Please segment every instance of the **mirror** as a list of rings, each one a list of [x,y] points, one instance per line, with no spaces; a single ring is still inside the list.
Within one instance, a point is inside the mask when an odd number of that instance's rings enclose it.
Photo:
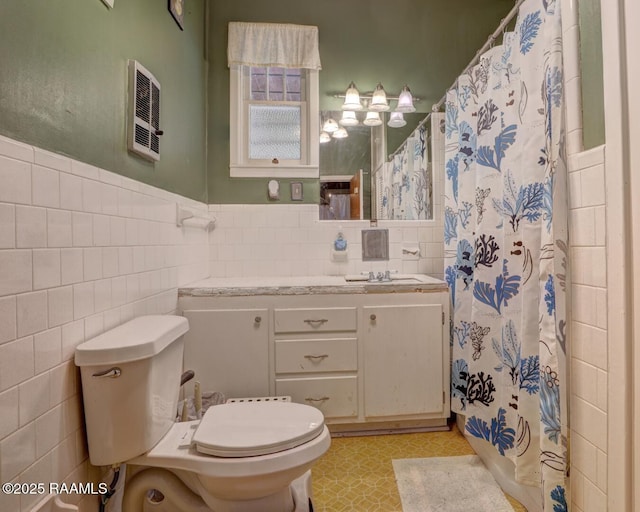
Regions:
[[[390,155],[400,148],[427,114],[423,113],[404,114],[406,126],[398,128],[387,127],[390,112],[382,112],[383,125],[372,127],[361,124],[367,112],[356,113],[359,125],[345,127],[349,137],[343,138],[331,138],[328,142],[320,144],[319,158],[320,180],[320,220],[376,220],[375,207],[375,186],[372,186],[373,177],[382,162],[388,161]],[[321,111],[321,122],[331,118],[338,122],[342,117],[342,111]]]

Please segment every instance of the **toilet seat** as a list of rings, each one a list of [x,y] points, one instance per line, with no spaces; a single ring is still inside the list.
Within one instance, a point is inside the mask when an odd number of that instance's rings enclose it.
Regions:
[[[249,457],[269,454],[290,449],[308,442],[321,434],[324,428],[324,416],[318,409],[306,405],[289,402],[236,402],[209,407],[192,438],[196,450],[202,454],[231,458],[238,457]]]

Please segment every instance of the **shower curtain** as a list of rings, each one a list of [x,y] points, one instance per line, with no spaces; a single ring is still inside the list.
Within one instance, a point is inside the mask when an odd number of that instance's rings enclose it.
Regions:
[[[451,329],[452,345],[452,409],[466,417],[465,432],[491,444],[498,453],[514,461],[517,482],[542,487],[544,510],[566,512],[568,498],[565,493],[567,408],[565,367],[567,251],[565,165],[563,115],[562,48],[559,0],[525,0],[519,10],[514,32],[504,34],[503,41],[482,55],[477,65],[458,78],[456,85],[447,93],[445,121],[445,277],[450,286],[453,304]]]
[[[426,125],[422,125],[413,132],[406,140],[400,152],[393,157],[391,161],[384,163],[375,175],[376,192],[378,199],[377,219],[400,220],[424,220],[432,218],[431,198],[432,187]]]

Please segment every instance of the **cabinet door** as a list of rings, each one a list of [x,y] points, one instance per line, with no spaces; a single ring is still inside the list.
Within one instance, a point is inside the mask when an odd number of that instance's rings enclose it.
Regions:
[[[363,307],[365,332],[363,339],[364,361],[364,399],[365,417],[396,416],[439,412],[443,410],[443,367],[442,306],[438,304],[426,305]]]
[[[268,309],[248,309],[244,310],[188,310],[183,313],[189,322],[190,330],[185,334],[184,367],[195,371],[195,380],[200,381],[203,392],[220,391],[228,398],[267,396],[269,392],[268,352],[269,330]],[[187,394],[192,393],[192,383],[188,383]]]

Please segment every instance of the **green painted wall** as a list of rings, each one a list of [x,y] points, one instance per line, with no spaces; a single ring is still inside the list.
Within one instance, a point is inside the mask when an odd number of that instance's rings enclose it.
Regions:
[[[602,37],[601,24],[600,0],[579,0],[578,6],[580,31],[582,92],[583,118],[583,141],[585,149],[589,149],[605,143],[604,112],[603,71]]]
[[[208,186],[210,203],[266,203],[266,179],[233,179],[229,177],[229,72],[226,59],[228,21],[278,22],[315,25],[319,27],[320,53],[323,68],[320,74],[320,110],[338,110],[342,101],[331,97],[335,93],[343,93],[352,79],[363,93],[373,89],[380,80],[389,94],[397,95],[404,84],[408,83],[414,95],[423,99],[417,105],[421,112],[429,112],[433,103],[437,102],[512,7],[514,0],[449,0],[445,2],[418,0],[273,0],[210,0],[209,49]],[[304,180],[306,202],[316,202],[319,195],[317,180]],[[288,190],[288,179],[282,179],[281,190]]]
[[[180,30],[168,11],[166,0],[115,0],[115,8],[110,10],[99,0],[0,0],[0,134],[46,149],[64,154],[73,158],[194,199],[206,201],[206,123],[205,0],[186,0],[184,32]],[[126,146],[127,59],[137,59],[157,77],[162,87],[161,123],[165,133],[161,142],[161,160],[154,164],[128,153]]]

